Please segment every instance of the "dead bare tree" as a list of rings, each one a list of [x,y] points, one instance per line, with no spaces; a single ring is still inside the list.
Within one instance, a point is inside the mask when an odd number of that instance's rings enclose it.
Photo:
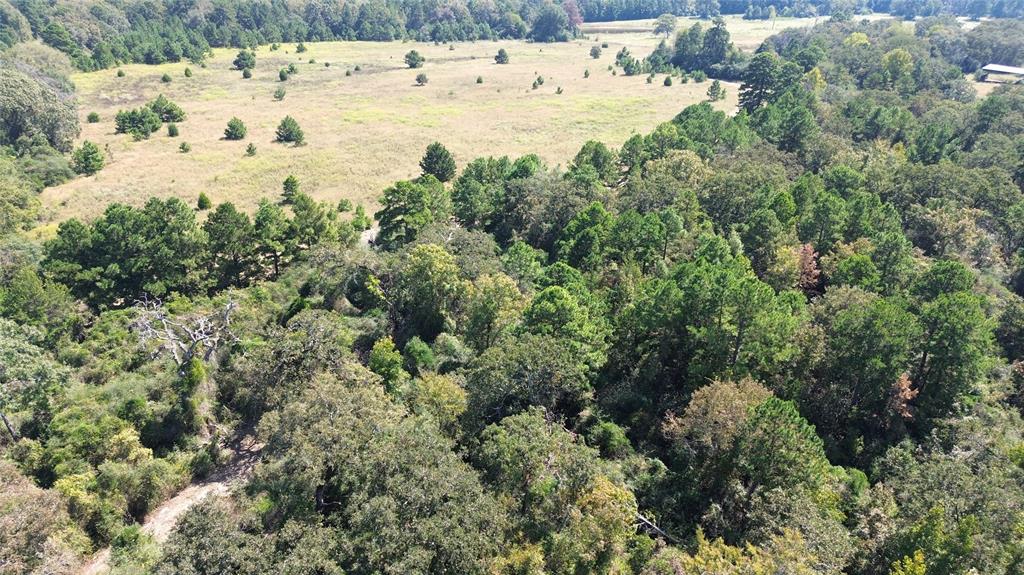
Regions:
[[[231,330],[230,324],[232,315],[239,305],[231,299],[221,308],[205,314],[187,314],[173,317],[168,313],[159,299],[145,299],[137,302],[135,306],[139,313],[131,328],[137,332],[143,345],[157,344],[152,354],[154,358],[164,353],[169,353],[177,364],[180,375],[184,375],[186,369],[193,359],[201,354],[203,360],[207,362],[222,345],[239,341]]]

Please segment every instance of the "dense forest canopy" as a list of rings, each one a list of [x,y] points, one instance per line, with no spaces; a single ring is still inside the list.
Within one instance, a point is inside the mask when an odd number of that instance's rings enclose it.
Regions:
[[[1014,575],[1024,567],[1024,89],[1008,84],[981,98],[964,74],[991,60],[1021,58],[1020,21],[997,20],[966,30],[949,17],[853,23],[842,15],[808,29],[781,31],[751,55],[738,51],[721,21],[683,29],[648,55],[619,52],[616,72],[739,80],[739,109],[729,115],[702,101],[615,149],[591,140],[563,168],[546,165],[537,156],[454,158],[441,142],[427,147],[420,176],[387,186],[372,217],[359,205],[317,202],[292,175],[250,214],[227,202],[151,198],[137,207],[113,202],[94,220],[69,219],[42,243],[24,232],[38,224],[38,190],[102,166],[102,151],[75,143],[79,129],[69,71],[164,52],[269,41],[360,37],[361,21],[393,39],[474,23],[448,39],[485,37],[507,20],[523,35],[577,26],[564,6],[473,4],[465,20],[435,18],[461,5],[216,2],[55,3],[0,0],[1,39],[17,40],[0,65],[0,507],[0,573],[74,573],[84,557],[109,545],[112,573],[295,574],[680,575],[724,574]],[[161,546],[138,526],[148,513],[181,488],[236,464],[242,438],[251,439],[256,462],[234,491],[189,508]],[[162,95],[114,120],[127,145],[189,118],[188,112]],[[302,128],[288,115],[277,130],[278,145],[302,145]],[[228,134],[244,134],[244,124],[225,118]]]

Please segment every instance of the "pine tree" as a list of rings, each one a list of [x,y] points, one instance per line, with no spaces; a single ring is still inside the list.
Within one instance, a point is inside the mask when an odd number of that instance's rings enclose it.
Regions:
[[[76,173],[87,175],[92,175],[102,169],[105,162],[103,154],[97,146],[89,141],[84,141],[81,147],[73,153],[72,162],[72,167]]]
[[[442,182],[446,182],[450,180],[454,177],[456,170],[455,160],[449,151],[440,142],[434,142],[427,147],[425,154],[419,164],[424,174],[428,174],[432,175]]]

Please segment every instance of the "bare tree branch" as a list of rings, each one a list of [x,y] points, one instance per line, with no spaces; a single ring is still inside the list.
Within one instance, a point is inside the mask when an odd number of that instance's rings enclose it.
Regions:
[[[208,361],[221,345],[239,341],[230,328],[231,316],[238,306],[233,300],[229,300],[222,308],[206,314],[189,314],[173,317],[166,311],[161,300],[145,298],[136,302],[136,308],[139,312],[139,316],[132,324],[132,329],[137,332],[143,345],[156,344],[152,355],[153,359],[164,353],[170,353],[182,374],[195,356],[201,355],[203,360]]]

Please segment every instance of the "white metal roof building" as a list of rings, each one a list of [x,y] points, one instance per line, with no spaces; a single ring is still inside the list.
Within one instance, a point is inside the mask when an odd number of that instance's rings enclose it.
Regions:
[[[997,64],[988,64],[982,68],[983,71],[991,73],[1002,74],[1009,74],[1021,76],[1024,76],[1024,68]]]

